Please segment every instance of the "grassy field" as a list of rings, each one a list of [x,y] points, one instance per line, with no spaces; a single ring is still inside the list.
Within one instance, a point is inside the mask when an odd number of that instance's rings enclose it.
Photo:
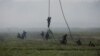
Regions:
[[[0,41],[0,56],[100,56],[100,39],[96,38],[97,36],[98,38],[99,33],[98,35],[93,38],[81,38],[83,44],[82,46],[78,46],[77,44],[73,42],[72,42],[69,38],[68,43],[67,45],[61,45],[59,42],[59,40],[54,41],[54,40],[45,41],[42,39],[37,40],[33,38],[34,39],[30,38],[32,39],[26,39],[22,40],[17,38],[12,38],[15,37],[10,35],[9,37],[11,37],[11,39],[9,38],[3,41]],[[94,43],[95,43],[96,47],[89,47],[88,44],[91,39]],[[58,38],[58,36],[60,34],[56,34]],[[87,36],[85,35],[84,35],[85,37]],[[31,35],[30,37],[32,37]]]
[[[2,43],[0,43],[0,56],[99,56],[100,54],[100,46],[99,45],[95,47],[89,47],[88,45],[84,45],[80,46],[75,45],[71,44],[73,45],[69,44],[65,45],[61,45],[58,43],[53,42],[49,41],[44,41],[46,42],[42,41],[37,41],[33,40],[35,41],[31,40],[8,40],[10,41],[6,41]]]

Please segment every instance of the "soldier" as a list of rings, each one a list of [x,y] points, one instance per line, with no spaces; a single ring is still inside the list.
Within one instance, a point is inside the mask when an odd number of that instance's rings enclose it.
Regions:
[[[44,32],[42,30],[41,36],[44,37]]]
[[[41,35],[44,40],[44,32],[42,31]]]
[[[62,44],[66,45],[67,43],[67,37],[66,39],[67,35],[68,34],[65,34],[62,39],[61,41],[61,45]]]
[[[79,46],[82,45],[81,40],[80,42],[80,38],[77,42],[77,43]]]
[[[51,17],[48,17],[47,21],[48,23],[48,28],[49,28],[51,21]]]
[[[20,32],[19,34],[18,32],[17,38],[21,38]]]
[[[94,47],[96,46],[94,45],[96,44],[92,43],[92,41],[90,41],[89,46]]]
[[[24,39],[26,37],[26,33],[28,32],[24,31],[23,32],[21,37]]]
[[[49,38],[49,33],[47,31],[45,38],[47,41]]]

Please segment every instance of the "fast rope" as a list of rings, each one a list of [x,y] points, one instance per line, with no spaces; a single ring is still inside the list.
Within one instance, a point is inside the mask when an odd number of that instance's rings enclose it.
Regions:
[[[48,17],[50,17],[50,0],[48,2]]]
[[[70,36],[73,41],[74,41],[70,28],[68,23],[67,22],[63,9],[62,5],[61,0],[59,0],[59,2],[62,14],[67,27],[68,27]]]
[[[52,10],[50,10],[51,6],[50,8],[51,3],[50,2],[52,1],[48,0],[48,16],[47,20],[48,24],[48,28],[47,33],[53,34],[52,35],[53,39],[56,41],[53,33],[50,29],[51,17],[50,13],[51,15],[50,11]]]

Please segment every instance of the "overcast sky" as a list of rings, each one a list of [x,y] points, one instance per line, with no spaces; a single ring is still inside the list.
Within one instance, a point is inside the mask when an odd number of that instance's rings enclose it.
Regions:
[[[43,28],[41,27],[46,28],[47,26],[47,22],[46,20],[48,16],[48,0],[0,0],[0,28],[35,28],[39,27],[37,28]],[[62,4],[66,18],[70,26],[70,27],[79,28],[90,28],[90,27],[94,28],[96,27],[100,27],[100,0],[61,0],[62,2]],[[52,18],[51,27],[66,27],[66,25],[62,16],[61,10],[59,4],[59,0],[51,0],[51,16]]]

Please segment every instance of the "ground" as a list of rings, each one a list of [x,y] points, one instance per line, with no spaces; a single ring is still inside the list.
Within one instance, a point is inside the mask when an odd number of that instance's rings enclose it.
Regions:
[[[87,38],[81,38],[83,45],[79,46],[77,44],[71,40],[69,38],[68,43],[67,45],[62,45],[58,42],[60,41],[56,39],[56,41],[51,39],[51,40],[46,41],[42,39],[37,40],[35,39],[22,39],[24,40],[17,38],[13,38],[13,36],[11,40],[10,38],[5,40],[0,41],[0,56],[100,56],[100,39],[97,38],[88,38],[85,36]],[[95,45],[96,45],[96,47],[92,47],[88,46],[88,44],[91,39]],[[99,35],[95,36],[97,37]]]
[[[16,40],[11,41],[11,39],[8,43],[8,41],[4,43],[1,43],[0,50],[0,56],[99,56],[100,54],[100,46],[92,47],[87,46],[89,45],[84,45],[80,46],[68,44],[66,45],[60,45],[58,42],[58,44],[54,42],[49,42],[51,41],[47,42],[46,40],[46,43],[42,41],[39,41],[25,40],[20,41],[22,40],[19,41],[19,40],[14,41]]]

